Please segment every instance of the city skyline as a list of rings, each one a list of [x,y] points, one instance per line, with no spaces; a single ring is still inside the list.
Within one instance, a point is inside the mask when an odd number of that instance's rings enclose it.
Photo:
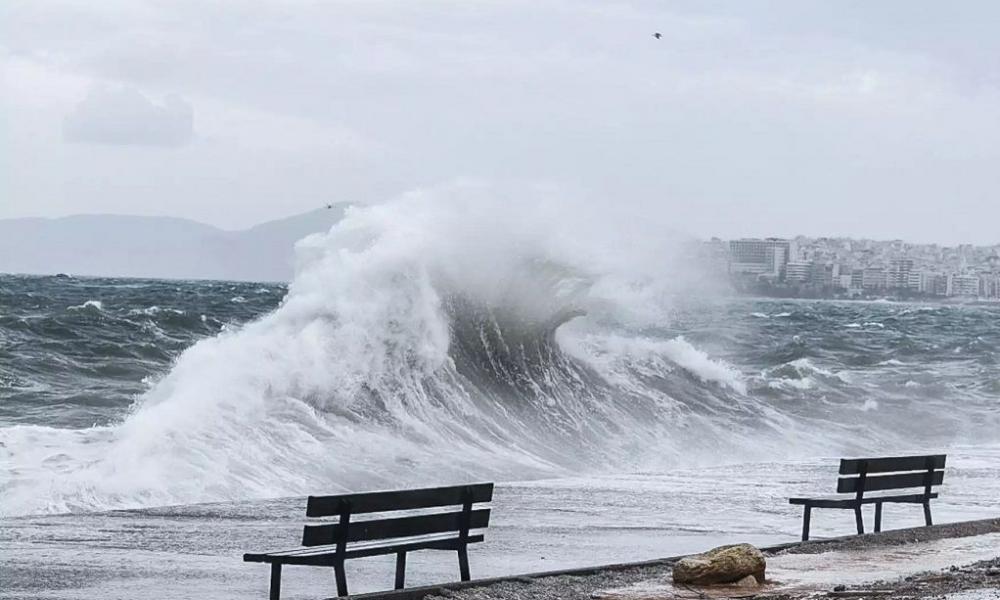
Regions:
[[[703,242],[709,262],[717,272],[723,268],[737,290],[770,295],[828,297],[862,297],[875,296],[971,298],[1000,301],[1000,245],[959,244],[954,246],[912,243],[901,240],[880,241],[867,239],[799,236],[793,238],[741,238],[730,240],[716,238]]]

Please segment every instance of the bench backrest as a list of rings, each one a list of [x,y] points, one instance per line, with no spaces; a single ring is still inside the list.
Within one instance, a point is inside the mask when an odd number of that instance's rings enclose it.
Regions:
[[[338,551],[343,551],[348,542],[391,539],[455,531],[463,538],[468,537],[469,530],[485,528],[489,524],[490,508],[473,509],[475,504],[492,501],[493,482],[458,486],[359,493],[331,496],[309,496],[307,503],[307,517],[339,517],[338,522],[306,526],[303,533],[303,546],[338,544]],[[425,511],[416,515],[352,521],[354,514],[383,513],[418,509],[440,509],[435,511]]]
[[[865,492],[903,489],[910,488],[923,488],[923,495],[930,496],[932,486],[942,485],[946,455],[913,456],[841,459],[839,474],[849,476],[838,478],[837,493],[855,493],[858,498],[862,498]]]

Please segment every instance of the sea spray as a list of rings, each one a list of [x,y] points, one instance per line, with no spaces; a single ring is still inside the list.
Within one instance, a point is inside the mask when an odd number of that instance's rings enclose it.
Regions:
[[[6,340],[26,340],[11,348],[30,357],[2,379],[26,408],[0,430],[0,510],[7,514],[243,499],[485,478],[520,479],[591,473],[668,470],[674,465],[788,457],[865,448],[894,448],[918,432],[942,443],[995,431],[996,330],[988,314],[972,323],[975,335],[939,360],[933,328],[913,329],[928,319],[948,319],[948,311],[922,312],[903,305],[751,304],[708,296],[687,271],[696,269],[665,225],[650,218],[633,223],[577,207],[549,189],[507,189],[464,183],[406,195],[383,205],[353,209],[327,234],[311,236],[298,245],[296,277],[287,288],[231,284],[129,283],[158,291],[138,304],[107,298],[120,283],[30,282],[77,290],[75,301],[45,306],[16,290],[8,297],[29,307],[0,322]],[[82,408],[55,414],[51,423],[32,419],[35,380],[62,385],[54,374],[84,358],[72,381],[94,381],[95,395],[116,377],[140,388],[143,377],[152,382],[128,410],[89,424]],[[937,386],[907,387],[924,376],[887,363],[903,347],[907,364],[933,363],[940,374],[964,382],[957,405]],[[102,310],[66,310],[92,299],[102,299]],[[846,329],[844,324],[886,322],[885,328]],[[60,363],[45,363],[55,344]],[[900,419],[917,410],[922,419]],[[102,406],[100,395],[86,406]]]
[[[523,478],[612,465],[621,459],[622,431],[639,435],[633,404],[643,399],[639,390],[629,404],[618,405],[616,388],[584,362],[563,354],[553,335],[563,322],[585,315],[590,289],[628,285],[642,261],[630,261],[625,273],[613,270],[621,256],[596,257],[597,239],[582,226],[570,235],[566,208],[538,190],[516,198],[486,186],[467,184],[411,194],[390,204],[353,210],[329,234],[312,236],[299,243],[296,276],[279,308],[257,320],[195,343],[136,403],[133,411],[119,423],[82,430],[19,426],[3,429],[5,513],[86,509],[256,497],[377,486],[384,481],[458,480],[472,476]],[[655,403],[647,402],[642,420],[655,414]],[[615,312],[605,297],[596,311]]]

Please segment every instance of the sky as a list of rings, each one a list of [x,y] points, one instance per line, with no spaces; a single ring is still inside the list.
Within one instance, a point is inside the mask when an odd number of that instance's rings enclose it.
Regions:
[[[0,218],[98,213],[180,216],[232,229],[338,202],[378,202],[412,190],[463,178],[552,184],[579,193],[579,203],[609,211],[622,206],[667,217],[676,229],[701,237],[832,235],[946,243],[1000,244],[1000,2],[986,1],[709,1],[472,0],[447,2],[400,0],[303,1],[4,0],[0,10]]]

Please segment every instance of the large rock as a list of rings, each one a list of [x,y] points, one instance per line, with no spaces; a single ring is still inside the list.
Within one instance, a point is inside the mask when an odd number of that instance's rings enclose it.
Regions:
[[[673,571],[673,579],[675,583],[681,583],[701,585],[722,584],[737,582],[751,575],[759,584],[764,582],[766,563],[764,556],[757,548],[749,544],[737,544],[718,547],[704,553],[680,559],[675,565]]]

